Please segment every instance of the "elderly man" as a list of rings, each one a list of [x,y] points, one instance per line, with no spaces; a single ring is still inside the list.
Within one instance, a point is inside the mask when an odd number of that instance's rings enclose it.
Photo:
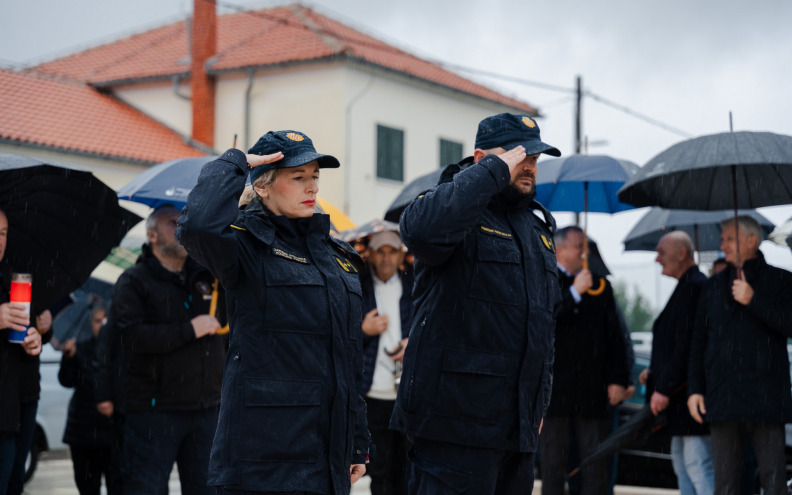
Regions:
[[[762,233],[760,226],[754,219],[744,216],[722,222],[721,247],[729,267],[709,280],[704,286],[698,307],[689,363],[689,391],[688,406],[690,413],[697,422],[708,421],[710,425],[715,467],[715,493],[728,495],[739,493],[743,437],[746,433],[753,445],[764,494],[786,494],[784,449],[785,445],[784,423],[792,421],[792,401],[786,340],[792,336],[792,273],[768,265],[759,249]]]
[[[552,235],[556,225],[548,211],[535,202],[537,161],[541,152],[559,156],[559,150],[542,142],[536,121],[525,115],[502,114],[486,118],[479,124],[473,156],[446,167],[437,186],[414,200],[404,211],[400,220],[402,240],[415,253],[414,319],[391,426],[412,436],[410,494],[452,494],[466,490],[477,495],[530,493],[533,485],[533,463],[541,422],[550,397],[554,307],[561,300]]]
[[[570,226],[557,231],[554,238],[563,300],[557,314],[555,337],[555,361],[553,367],[554,383],[543,434],[540,438],[542,453],[542,494],[564,494],[564,479],[568,469],[570,438],[576,438],[576,449],[580,459],[588,456],[608,432],[610,412],[609,408],[622,400],[629,380],[626,349],[612,288],[608,282],[598,277],[605,285],[604,291],[594,295],[588,292],[592,285],[592,273],[583,268],[584,234],[580,227]],[[605,494],[607,486],[607,460],[603,459],[581,469],[581,494]]]
[[[366,392],[367,418],[374,448],[367,471],[371,479],[371,495],[400,495],[406,492],[409,469],[407,454],[407,439],[403,433],[387,429],[395,402],[402,361],[412,319],[412,278],[399,270],[405,255],[399,234],[391,231],[375,233],[368,244],[368,266],[371,274],[361,276],[364,318],[362,322],[363,344],[363,388]]]
[[[678,280],[676,287],[663,310],[654,322],[650,368],[644,369],[639,378],[640,382],[647,386],[647,394],[654,415],[666,410],[671,443],[672,464],[677,477],[681,495],[711,495],[713,491],[713,467],[711,443],[708,428],[704,425],[694,422],[689,413],[686,404],[687,394],[685,388],[687,381],[690,343],[694,327],[696,309],[703,285],[708,278],[698,270],[693,257],[693,247],[690,237],[682,231],[674,231],[663,236],[657,246],[657,261],[662,267],[662,274]]]

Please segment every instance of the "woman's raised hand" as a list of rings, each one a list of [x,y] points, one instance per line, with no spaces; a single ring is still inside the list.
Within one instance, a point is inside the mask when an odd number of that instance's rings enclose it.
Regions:
[[[272,163],[281,160],[284,156],[282,152],[277,152],[275,153],[266,155],[246,154],[246,160],[249,166],[252,168],[262,165]]]

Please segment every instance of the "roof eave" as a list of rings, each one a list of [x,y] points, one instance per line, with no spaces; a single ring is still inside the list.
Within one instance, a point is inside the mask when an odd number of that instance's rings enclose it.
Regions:
[[[29,148],[80,156],[113,161],[137,165],[143,165],[150,166],[161,162],[157,161],[144,160],[126,156],[109,154],[59,146],[51,145],[33,141],[0,137],[0,144],[7,144]]]

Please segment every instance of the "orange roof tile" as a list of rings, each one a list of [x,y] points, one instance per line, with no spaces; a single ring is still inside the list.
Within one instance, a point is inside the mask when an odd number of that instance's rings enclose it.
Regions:
[[[131,107],[82,83],[60,80],[27,72],[16,72],[0,68],[0,140],[135,162],[156,163],[176,158],[206,155],[202,151],[185,143],[179,134]]]
[[[209,73],[243,70],[249,67],[264,67],[280,64],[332,59],[353,59],[398,72],[465,93],[516,108],[528,113],[537,114],[536,108],[469,80],[385,43],[299,4],[263,10],[242,12],[218,16],[217,34],[218,54],[210,62]],[[155,78],[161,79],[189,73],[189,53],[186,20],[139,34],[40,65],[37,70],[87,82],[94,85],[103,86]]]

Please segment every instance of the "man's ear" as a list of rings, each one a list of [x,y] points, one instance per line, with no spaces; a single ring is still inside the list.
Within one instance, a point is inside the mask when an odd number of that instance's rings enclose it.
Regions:
[[[146,234],[149,244],[153,246],[156,242],[158,235],[156,231],[154,230],[147,230]]]
[[[482,158],[488,154],[484,150],[478,149],[476,149],[473,155],[474,159],[474,163],[478,163]]]

